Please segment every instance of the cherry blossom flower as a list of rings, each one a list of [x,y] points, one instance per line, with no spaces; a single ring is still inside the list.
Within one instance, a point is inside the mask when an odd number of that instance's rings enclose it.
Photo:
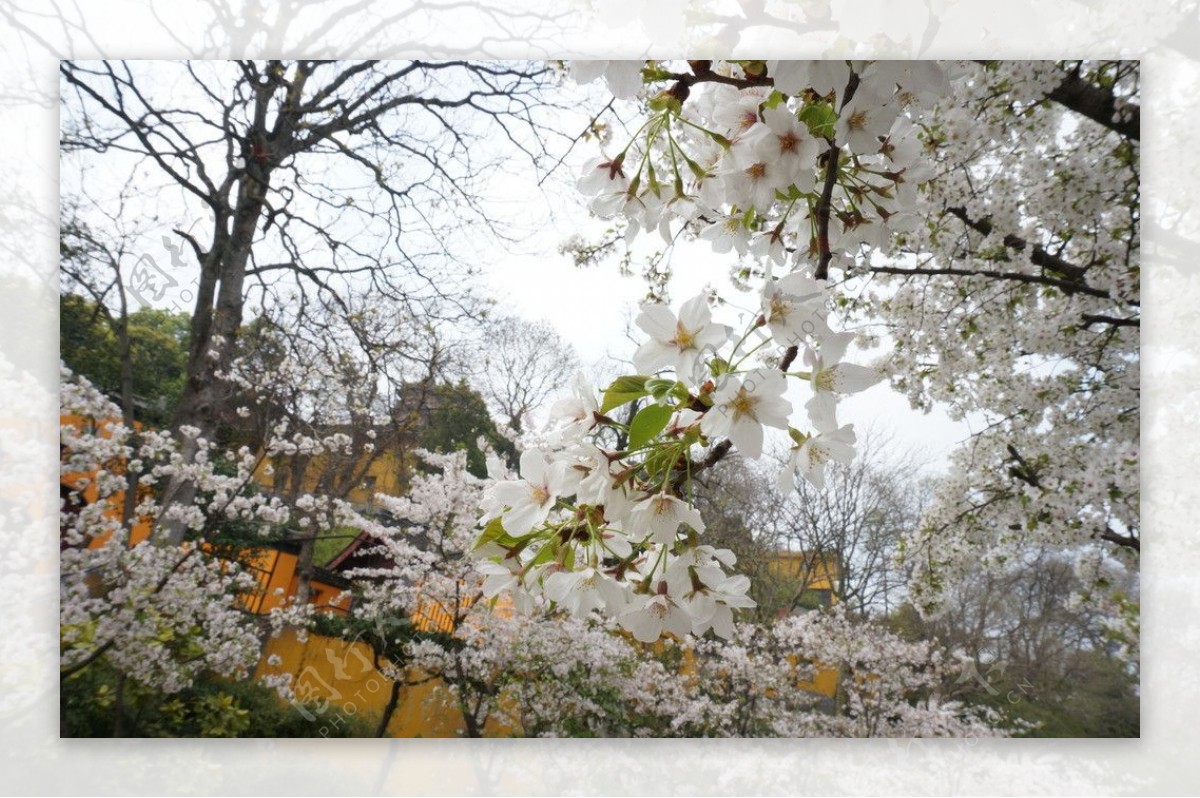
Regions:
[[[693,620],[693,633],[698,636],[711,628],[718,636],[726,639],[733,638],[735,630],[733,612],[734,608],[749,609],[758,606],[756,602],[746,594],[750,587],[750,581],[748,577],[739,574],[724,579],[715,586],[699,588],[685,596],[683,606]]]
[[[593,610],[604,608],[612,615],[618,614],[624,609],[626,602],[626,589],[614,579],[593,567],[589,567],[579,571],[558,571],[546,577],[544,583],[544,594],[576,617],[584,617]]]
[[[590,83],[602,77],[613,95],[621,99],[634,99],[643,86],[641,74],[644,62],[636,60],[573,60],[568,62],[571,78],[581,84]]]
[[[811,88],[822,96],[835,92],[840,93],[845,89],[850,77],[850,69],[844,61],[834,60],[823,60],[819,61],[767,61],[768,72],[774,77],[775,87],[781,92],[794,96],[800,94],[804,89]]]
[[[945,69],[935,61],[894,61],[880,60],[872,63],[865,72],[869,80],[876,85],[900,85],[902,93],[923,102],[935,101],[946,95],[951,90],[950,77]]]
[[[606,527],[597,533],[600,547],[609,555],[622,559],[629,558],[633,550],[632,545],[627,535],[621,530],[614,528],[616,521],[613,526]],[[605,509],[606,515],[609,509],[606,505]]]
[[[835,127],[835,141],[848,145],[851,151],[860,155],[868,155],[876,153],[881,149],[881,138],[887,135],[898,114],[898,110],[893,103],[885,104],[870,92],[860,90],[839,112],[839,117]]]
[[[592,197],[589,207],[600,218],[610,218],[619,214],[624,215],[637,222],[635,231],[640,230],[646,211],[646,195],[639,196],[637,183],[628,179],[623,170],[623,159],[619,157],[612,159],[601,157],[592,160],[585,165],[576,186],[582,194]]]
[[[770,229],[755,235],[751,242],[750,251],[753,256],[760,259],[765,259],[778,266],[784,266],[788,259],[785,237],[785,231],[780,224]]]
[[[597,426],[599,407],[594,389],[582,373],[576,376],[573,395],[558,401],[550,409],[550,424],[557,422],[559,426],[552,431],[551,444],[560,444],[578,440]]]
[[[633,635],[639,642],[650,643],[658,641],[665,632],[683,640],[691,632],[693,624],[692,616],[667,594],[657,594],[649,597],[641,596],[635,597],[629,608],[619,616],[619,624]]]
[[[609,193],[624,193],[630,184],[623,168],[623,158],[619,157],[613,158],[599,156],[588,161],[583,167],[581,175],[576,184],[577,189],[582,193],[588,196]]]
[[[855,364],[839,362],[855,335],[849,332],[831,334],[821,339],[819,348],[808,348],[805,353],[805,361],[811,368],[810,383],[815,394],[806,405],[810,419],[818,430],[831,430],[837,427],[835,412],[839,395],[856,393],[866,389],[882,380],[885,374],[880,370]]]
[[[744,380],[729,374],[723,383],[713,394],[713,406],[705,415],[701,422],[701,430],[708,437],[728,436],[740,453],[752,459],[757,459],[763,451],[763,425],[786,429],[792,406],[783,396],[786,389],[786,379],[777,371],[758,369],[747,374]]]
[[[802,192],[811,192],[816,186],[816,156],[823,147],[809,132],[807,128],[785,104],[762,110],[762,124],[756,125],[735,147],[746,146],[757,155],[756,159],[771,163],[777,167],[773,172],[777,181],[776,187],[782,190],[794,185]]]
[[[665,367],[673,367],[677,376],[684,380],[693,377],[697,361],[705,352],[714,351],[728,340],[729,330],[726,326],[712,323],[706,295],[702,293],[684,303],[677,318],[668,307],[658,304],[645,304],[635,322],[640,328],[651,336],[651,340],[641,345],[634,355],[634,364],[642,374],[651,374]]]
[[[824,488],[824,470],[828,462],[832,460],[847,466],[853,460],[856,437],[853,428],[853,423],[835,430],[822,432],[814,436],[806,438],[803,443],[791,449],[787,466],[779,475],[779,487],[788,494],[795,489],[794,474],[798,469],[810,483],[819,490]]]
[[[764,284],[762,295],[762,315],[774,339],[782,346],[798,345],[808,338],[828,331],[825,321],[825,285],[800,272],[793,272],[776,281],[769,279]]]
[[[520,578],[514,569],[518,564],[509,560],[507,564],[490,560],[482,560],[476,564],[476,570],[485,576],[481,589],[484,596],[488,598],[493,598],[501,593],[510,591],[520,586]]]
[[[742,209],[754,208],[765,212],[775,203],[777,190],[791,184],[783,167],[775,161],[771,160],[754,148],[752,143],[741,142],[734,145],[716,172],[723,185],[725,201],[732,206]]]
[[[759,123],[759,107],[768,95],[765,89],[757,87],[741,90],[728,86],[716,86],[706,93],[707,104],[711,109],[710,117],[715,128],[733,139],[737,139]]]
[[[636,502],[629,516],[630,531],[639,534],[649,533],[650,538],[653,542],[664,545],[671,545],[674,541],[680,524],[686,524],[698,532],[704,532],[705,526],[698,510],[677,497],[664,493]]]
[[[729,549],[717,549],[712,546],[704,544],[690,547],[671,560],[664,572],[664,578],[672,595],[684,595],[693,588],[693,573],[702,583],[714,587],[725,580],[727,576],[722,566],[733,567],[737,560],[736,555]]]
[[[520,468],[522,479],[497,483],[487,492],[493,501],[488,504],[494,514],[496,507],[508,507],[499,514],[506,530],[513,535],[523,535],[545,520],[560,494],[564,468],[561,463],[551,464],[542,452],[535,450],[528,450],[521,455]]]
[[[699,238],[711,242],[714,253],[725,254],[733,250],[739,255],[743,255],[747,252],[750,241],[750,232],[747,228],[742,217],[737,215],[728,215],[716,220],[700,231]]]

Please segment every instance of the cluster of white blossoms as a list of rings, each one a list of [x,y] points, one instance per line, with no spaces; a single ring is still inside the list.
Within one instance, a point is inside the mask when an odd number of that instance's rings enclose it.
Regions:
[[[831,332],[826,323],[825,291],[820,281],[796,273],[765,285],[758,314],[739,337],[730,326],[714,321],[704,293],[684,303],[677,314],[664,305],[645,305],[635,322],[649,336],[633,356],[640,373],[617,378],[601,395],[579,376],[573,395],[553,405],[547,448],[525,450],[516,479],[495,468],[481,503],[485,528],[477,549],[488,595],[512,590],[519,606],[531,606],[538,595],[581,617],[595,609],[614,618],[638,639],[649,643],[668,633],[680,638],[710,630],[725,638],[733,633],[733,610],[755,606],[747,594],[749,579],[728,572],[736,562],[732,552],[702,544],[705,524],[693,500],[693,477],[704,468],[700,453],[709,446],[722,453],[732,445],[744,457],[760,458],[767,427],[786,431],[794,444],[780,482],[791,485],[795,470],[819,486],[828,461],[850,462],[855,439],[852,425],[840,425],[835,414],[838,399],[882,380],[883,371],[841,361],[853,334]],[[785,395],[789,377],[809,384],[805,432],[794,426],[795,409]],[[792,371],[785,361],[769,366],[760,353],[779,347],[803,347],[805,369]]]
[[[648,648],[635,644],[620,628],[640,628],[637,618],[603,614],[607,591],[624,602],[625,589],[593,568],[576,573],[554,565],[543,569],[545,588],[540,597],[523,591],[527,612],[511,612],[484,599],[515,578],[502,564],[483,562],[481,572],[473,567],[476,507],[490,483],[467,472],[465,453],[443,455],[420,451],[422,465],[405,497],[376,496],[377,505],[388,512],[384,519],[362,517],[351,523],[375,540],[368,565],[348,571],[358,587],[352,611],[356,629],[369,628],[382,673],[399,685],[439,678],[446,689],[431,691],[422,710],[439,716],[459,714],[468,734],[479,735],[496,728],[532,736],[976,736],[997,734],[994,717],[938,698],[955,671],[929,642],[907,643],[880,626],[851,620],[837,610],[807,613],[768,623],[743,623],[725,630],[727,639],[708,637]],[[670,557],[666,582],[685,581],[680,590],[692,590],[689,569],[703,585],[729,580],[711,569],[732,563],[727,553],[700,546]],[[830,698],[815,688],[814,679],[820,672],[840,674],[840,699],[845,711],[829,712]],[[736,577],[726,594],[742,597],[744,578]],[[567,429],[573,416],[564,413],[557,429]],[[683,638],[692,627],[690,619],[678,631]],[[532,482],[547,485],[545,469]]]
[[[459,646],[449,647],[431,639],[415,644],[416,661],[450,677],[448,693],[431,695],[437,710],[470,712],[475,728],[497,722],[530,736],[691,737],[963,737],[1005,736],[997,714],[984,708],[973,708],[941,698],[943,683],[952,682],[956,663],[945,664],[930,643],[908,643],[876,625],[852,622],[838,612],[795,615],[770,624],[743,624],[726,640],[708,638],[662,647],[663,658],[648,656],[603,623],[570,617],[480,615],[476,622],[462,627]],[[841,674],[841,711],[829,712],[830,699],[814,688],[814,678],[821,672]],[[675,657],[688,659],[689,668],[668,664]]]
[[[264,625],[276,631],[285,625],[303,625],[310,608],[290,605],[257,620],[244,609],[244,597],[258,588],[258,580],[216,548],[218,528],[234,523],[265,537],[290,520],[329,528],[338,522],[337,502],[302,495],[294,508],[251,488],[251,478],[262,457],[249,451],[221,452],[193,428],[181,428],[178,438],[160,430],[134,430],[121,423],[121,411],[87,380],[62,367],[60,392],[62,475],[66,491],[60,513],[60,586],[61,662],[64,675],[71,675],[101,658],[144,685],[170,693],[185,689],[203,672],[238,678],[247,675],[258,659]],[[175,475],[185,475],[198,489],[190,504],[164,504],[160,490]],[[181,546],[164,545],[158,532],[167,521],[181,521],[189,536]],[[270,445],[268,450],[298,446],[320,450],[340,442],[293,440]],[[187,442],[197,448],[194,462],[187,463],[179,450]],[[140,529],[148,537],[134,543]]]
[[[692,500],[692,477],[733,449],[747,458],[761,457],[767,427],[787,432],[793,443],[780,485],[791,490],[797,471],[820,488],[828,462],[848,463],[854,454],[855,431],[835,418],[838,397],[863,390],[887,376],[878,369],[843,361],[854,334],[830,328],[827,276],[830,262],[850,261],[860,252],[910,227],[917,185],[932,176],[915,121],[950,85],[942,66],[896,62],[704,62],[676,68],[664,61],[638,65],[644,84],[671,83],[648,101],[648,118],[622,150],[588,163],[578,184],[598,216],[620,216],[630,236],[656,229],[669,242],[680,225],[710,242],[716,251],[758,255],[770,264],[760,284],[758,312],[740,333],[713,319],[707,295],[694,296],[675,312],[663,305],[645,305],[635,323],[649,337],[632,356],[639,373],[618,378],[601,395],[580,381],[573,397],[554,406],[549,449],[525,452],[518,479],[499,479],[484,495],[480,548],[491,591],[513,590],[521,606],[540,594],[577,613],[600,608],[642,641],[713,631],[726,638],[733,632],[732,610],[751,605],[746,578],[729,574],[734,555],[702,544],[704,523]],[[627,86],[629,65],[613,62],[571,70],[589,80],[604,75],[612,86]],[[789,377],[807,382],[811,393],[802,431],[786,394]],[[647,403],[621,422],[613,412],[644,399]],[[803,368],[792,368],[801,352]]]
[[[620,99],[639,96],[644,110],[628,142],[600,136],[605,153],[588,163],[577,185],[594,211],[633,238],[656,230],[669,245],[681,236],[696,238],[737,259],[730,270],[737,288],[761,292],[775,354],[801,352],[814,395],[806,407],[814,433],[796,433],[786,488],[796,469],[820,486],[822,464],[852,456],[853,429],[833,423],[831,398],[871,380],[867,371],[841,360],[851,336],[830,332],[823,309],[836,306],[846,322],[884,323],[895,343],[888,373],[917,407],[946,402],[952,415],[984,414],[987,426],[958,457],[957,477],[943,486],[920,531],[909,535],[905,548],[916,575],[912,594],[923,612],[937,612],[941,591],[978,562],[1002,562],[1023,547],[1106,548],[1131,565],[1138,552],[1139,178],[1136,65],[1113,62],[945,63],[869,61],[647,61],[569,65],[581,81],[603,77]],[[677,520],[698,535],[703,522],[689,516],[686,492],[660,467],[673,455],[684,472],[705,462],[666,444],[697,423],[703,439],[726,438],[745,456],[756,456],[765,427],[788,428],[781,370],[732,368],[730,360],[705,356],[727,340],[699,299],[674,314],[662,307],[644,310],[638,325],[652,337],[633,357],[646,382],[623,377],[605,395],[643,389],[674,412],[649,409],[629,435],[665,445],[641,472],[623,456],[610,462],[606,472],[635,491],[616,498],[649,507],[655,477],[663,476],[654,516]],[[1083,80],[1112,96],[1111,118],[1051,97],[1057,88]],[[835,274],[846,288],[829,302],[806,302]],[[685,625],[669,599],[656,598],[656,613],[678,630]],[[1136,609],[1105,580],[1092,580],[1093,594]],[[560,512],[579,505],[568,480],[554,491]],[[505,564],[531,588],[523,549]],[[620,526],[637,548],[644,513]],[[646,585],[655,595],[669,552],[658,559]],[[717,387],[708,395],[696,391],[707,370]],[[655,292],[670,275],[650,270]],[[659,531],[655,545],[681,545]],[[583,411],[575,426],[596,425]],[[799,335],[790,320],[809,325]]]
[[[894,337],[895,384],[920,408],[939,402],[952,416],[972,415],[980,432],[958,453],[921,526],[906,537],[910,599],[928,614],[944,608],[947,591],[982,565],[1001,568],[1032,548],[1051,547],[1082,563],[1099,556],[1121,566],[1119,579],[1105,570],[1077,568],[1089,604],[1124,629],[1116,637],[1128,643],[1136,631],[1136,578],[1140,516],[1140,165],[1138,140],[1044,98],[1077,68],[1052,62],[975,64],[952,102],[942,105],[926,137],[938,176],[919,197],[920,227],[890,248],[895,273],[874,275],[860,312],[883,315]],[[1139,96],[1137,64],[1112,64],[1096,82],[1108,81],[1114,122],[1126,121]],[[904,270],[925,266],[933,273],[914,279]],[[1101,65],[1078,64],[1081,76]]]
[[[636,136],[616,154],[599,156],[588,164],[578,184],[597,216],[620,216],[628,223],[627,236],[657,229],[668,242],[682,225],[709,241],[717,252],[764,255],[775,265],[788,267],[826,253],[843,260],[917,226],[913,210],[919,185],[934,176],[918,124],[950,88],[954,68],[931,62],[692,62],[677,72],[669,61],[641,65],[645,82],[674,84],[648,101],[650,112]]]

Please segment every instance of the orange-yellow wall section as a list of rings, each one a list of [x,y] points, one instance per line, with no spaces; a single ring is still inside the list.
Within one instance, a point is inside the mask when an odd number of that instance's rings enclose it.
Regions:
[[[836,563],[831,556],[815,556],[802,552],[779,552],[772,559],[768,566],[769,570],[778,576],[805,580],[807,589],[818,590],[833,590],[837,569]]]
[[[806,552],[778,552],[769,563],[769,569],[778,575],[803,580],[807,589],[834,591],[837,572],[837,565],[832,556],[814,556]],[[837,668],[824,668],[819,666],[813,680],[799,683],[800,688],[832,697],[836,694],[839,677]],[[837,603],[836,592],[831,597],[832,603]]]
[[[297,697],[315,699],[316,706],[307,708],[316,723],[330,724],[332,716],[320,711],[324,701],[335,703],[349,714],[365,716],[374,727],[386,706],[393,683],[373,666],[371,648],[365,644],[311,634],[302,643],[294,632],[285,632],[267,643],[255,678],[286,673],[293,675],[293,688]],[[410,682],[422,682],[401,688],[400,700],[387,729],[388,737],[459,737],[465,728],[451,693],[440,680],[422,681],[423,677],[418,671],[405,675]],[[511,730],[490,721],[484,731],[489,736],[511,736]],[[271,656],[279,657],[278,665],[268,664]]]
[[[337,703],[347,712],[378,717],[386,706],[392,683],[371,664],[371,650],[367,645],[311,634],[304,643],[292,631],[268,641],[255,677],[291,673],[296,694]],[[458,737],[465,729],[450,692],[440,680],[422,681],[420,674],[408,674],[409,680],[420,683],[405,687],[387,730],[391,737]],[[248,600],[247,610],[261,614],[281,605],[297,591],[296,555],[270,548],[260,548],[254,551],[252,563],[259,572],[260,594]],[[366,474],[376,477],[374,492],[400,493],[400,460],[394,453],[384,452],[371,465]],[[314,604],[348,610],[349,602],[340,589],[313,579]],[[812,682],[800,682],[799,688],[834,696],[839,676],[835,669],[820,669]],[[806,579],[810,589],[832,589],[835,567],[829,560],[817,561]],[[772,569],[783,575],[799,577],[806,563],[800,553],[781,556],[772,563]],[[150,523],[140,520],[133,525],[130,546],[149,537]],[[315,461],[305,475],[305,489],[311,489],[322,470]],[[490,736],[510,736],[513,730],[490,721],[485,731]],[[82,429],[93,420],[64,414],[59,421]],[[431,607],[423,609],[428,624],[437,625],[444,611]],[[123,496],[115,493],[106,512],[118,517]],[[63,484],[76,485],[90,475],[66,473],[62,477]],[[271,488],[274,478],[262,468],[255,476],[264,487]],[[98,496],[95,485],[88,484],[83,493],[84,500],[94,502]],[[355,490],[350,500],[364,502],[371,498],[364,490]],[[325,715],[314,715],[314,722],[330,723]],[[267,662],[273,655],[281,660],[276,667]],[[91,546],[103,545],[106,539],[96,539]],[[97,425],[102,436],[108,423]],[[694,667],[689,656],[685,668]]]
[[[406,490],[401,478],[404,473],[403,459],[397,451],[385,450],[374,455],[363,476],[362,482],[350,490],[345,498],[352,503],[365,504],[370,503],[377,492],[391,495],[401,495]],[[319,480],[327,468],[327,457],[316,456],[307,464],[301,484],[302,491],[311,492],[316,489]],[[278,470],[268,461],[264,461],[254,473],[254,478],[264,489],[274,490]],[[370,490],[363,487],[368,479],[374,477],[374,485]],[[355,470],[362,468],[361,460],[354,465]]]
[[[375,723],[386,706],[392,683],[372,665],[371,649],[365,644],[310,634],[304,643],[293,633],[286,633],[266,644],[257,675],[291,673],[297,696],[333,701],[349,712],[374,716]],[[422,681],[421,674],[409,673],[406,678],[419,684],[402,688],[400,700],[387,729],[388,735],[394,737],[460,737],[465,727],[451,693],[441,680]],[[799,689],[832,697],[836,694],[839,677],[837,669],[819,667],[813,679],[796,683]],[[450,631],[452,619],[442,608],[429,604],[418,609],[415,617],[422,626]],[[806,580],[810,589],[832,589],[835,568],[829,560],[814,563],[813,573]],[[782,573],[799,577],[805,561],[799,553],[783,555],[772,565]],[[512,730],[490,721],[484,732],[490,736],[511,736]],[[290,574],[294,570],[295,556],[275,551],[278,558],[290,558],[290,562],[281,562],[276,571]],[[686,651],[683,665],[684,673],[694,673],[695,663],[690,651]],[[277,666],[268,665],[268,660],[274,654],[281,659]],[[511,612],[511,605],[496,606],[495,611]],[[294,590],[295,581],[292,577],[289,587]]]
[[[245,607],[252,612],[265,614],[278,607],[284,606],[287,600],[296,594],[299,580],[296,573],[297,555],[268,547],[243,550],[259,582],[259,592],[248,599]],[[345,612],[349,610],[350,596],[341,588],[314,578],[310,580],[311,593],[310,600],[317,608],[332,608]]]
[[[327,702],[338,705],[349,714],[367,718],[373,728],[387,705],[392,682],[372,665],[372,651],[366,644],[311,634],[302,642],[294,632],[288,631],[267,642],[255,678],[291,673],[293,689],[298,698],[312,702],[305,710],[328,729],[333,716],[322,711]],[[451,691],[438,679],[428,679],[421,672],[411,671],[405,677],[414,684],[404,687],[386,732],[389,737],[458,737],[463,735],[465,727]],[[797,688],[833,697],[837,689],[838,675],[835,669],[821,669],[811,682],[797,682]],[[513,736],[513,729],[490,720],[485,727],[485,735],[491,737]],[[685,658],[684,670],[695,668],[691,656]],[[278,664],[270,664],[271,657],[278,657]]]

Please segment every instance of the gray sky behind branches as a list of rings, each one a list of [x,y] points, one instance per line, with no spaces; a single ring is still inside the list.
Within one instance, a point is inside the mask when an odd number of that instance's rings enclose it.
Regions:
[[[499,242],[484,229],[469,228],[468,239],[454,244],[479,272],[469,288],[495,302],[495,312],[548,322],[576,349],[587,375],[598,382],[632,370],[632,353],[644,336],[632,323],[647,289],[641,277],[621,274],[615,257],[582,269],[559,247],[572,236],[596,240],[611,222],[591,217],[574,184],[583,164],[602,150],[595,140],[579,140],[568,150],[566,140],[559,140],[560,149],[550,153],[541,169],[554,168],[548,177],[534,169],[526,157],[510,154],[484,187],[484,207],[508,240]],[[171,228],[192,229],[201,234],[212,224],[184,192],[151,163],[137,162],[127,154],[82,152],[63,155],[61,178],[63,197],[84,196],[118,219],[120,227],[137,235],[145,255],[174,283],[161,299],[145,298],[152,305],[192,312],[196,263]],[[892,431],[897,447],[918,452],[930,472],[945,471],[948,454],[971,434],[970,423],[952,421],[941,408],[927,414],[916,410],[885,382],[841,402],[838,419],[861,430],[873,427]],[[719,318],[737,327],[757,313],[757,295],[736,290],[728,277],[736,256],[714,254],[707,242],[678,239],[668,258],[673,273],[668,288],[673,308],[705,289],[715,288],[728,304],[718,311]],[[567,79],[557,97],[564,105],[547,120],[550,126],[573,136],[585,130],[591,115],[608,101],[600,82],[581,88]],[[142,63],[133,66],[149,93],[169,97],[173,106],[205,107],[205,97],[176,71]],[[625,145],[629,134],[618,121],[634,119],[636,107],[620,104],[606,119],[613,128],[610,153]],[[664,241],[653,231],[635,240],[633,269],[664,247]],[[216,62],[200,66],[217,87],[233,75]],[[885,355],[887,338],[874,350],[851,352],[852,360],[868,363]],[[808,387],[790,380],[788,398],[799,408],[809,397]],[[136,188],[120,206],[114,200],[132,172]],[[223,151],[219,145],[212,148],[213,168],[221,174]],[[331,169],[320,178],[334,185],[349,177]],[[776,445],[785,446],[786,435],[772,429]],[[834,313],[829,318],[834,329],[847,328]],[[90,214],[85,217],[102,226],[113,222]],[[533,415],[538,423],[545,422],[545,407]],[[72,115],[64,110],[63,125],[71,123]],[[500,147],[484,158],[501,156]],[[272,258],[272,253],[259,253],[260,260]]]

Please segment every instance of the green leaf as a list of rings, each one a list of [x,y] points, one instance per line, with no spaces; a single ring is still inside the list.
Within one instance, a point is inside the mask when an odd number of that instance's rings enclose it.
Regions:
[[[777,90],[773,90],[766,100],[761,104],[764,109],[772,109],[777,107],[786,101],[786,96]]]
[[[671,70],[661,67],[648,65],[642,69],[642,78],[644,83],[664,81],[670,79],[672,75]]]
[[[782,196],[783,201],[797,201],[806,196],[807,196],[806,192],[802,192],[795,184],[789,186],[786,194],[777,190],[777,195]]]
[[[651,404],[639,411],[630,424],[629,437],[629,449],[639,448],[659,434],[666,426],[673,412],[673,408],[665,405]]]
[[[550,562],[556,558],[559,547],[557,544],[556,539],[552,537],[537,553],[531,561],[530,566],[535,567]]]
[[[501,522],[501,518],[494,518],[488,523],[476,542],[473,549],[478,549],[490,543],[495,543],[504,548],[510,548],[519,542],[506,532]]]
[[[660,378],[651,378],[646,383],[645,387],[650,396],[658,403],[668,403],[672,399],[682,402],[688,398],[687,386],[680,382],[675,380]]]
[[[837,120],[837,113],[830,104],[822,102],[806,105],[799,115],[799,119],[807,125],[811,134],[820,137],[832,137]]]
[[[628,375],[617,378],[605,391],[600,410],[601,414],[607,414],[610,410],[647,395],[646,384],[649,378],[641,375]]]
[[[649,478],[653,482],[661,481],[673,466],[678,458],[679,452],[677,448],[668,446],[652,450],[643,463]]]
[[[674,380],[655,377],[647,380],[645,384],[645,389],[651,397],[656,400],[662,400],[669,396],[676,383]]]

